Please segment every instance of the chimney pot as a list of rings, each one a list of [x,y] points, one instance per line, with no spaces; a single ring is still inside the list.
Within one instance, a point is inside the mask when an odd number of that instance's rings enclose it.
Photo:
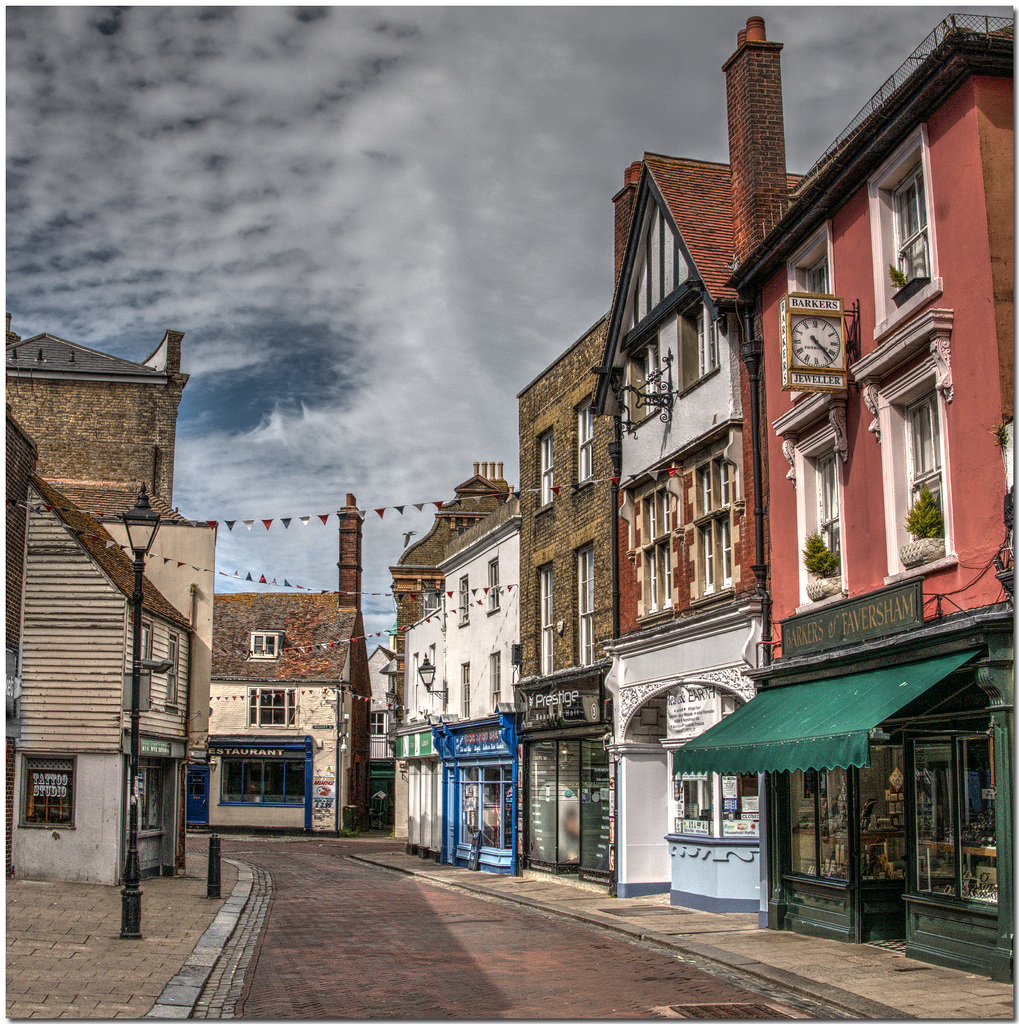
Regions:
[[[488,475],[488,461],[482,463],[482,468],[481,475],[487,479]]]
[[[356,507],[356,498],[352,493],[347,493],[346,498],[346,505],[349,507]]]
[[[746,28],[738,30],[737,41],[737,50],[745,44],[747,35]]]
[[[473,463],[474,469],[474,476],[479,475],[480,469],[480,463],[476,461]]]
[[[753,16],[748,19],[745,37],[747,41],[766,41],[765,23],[763,18],[759,16]]]
[[[503,480],[503,462],[497,462],[496,480]]]

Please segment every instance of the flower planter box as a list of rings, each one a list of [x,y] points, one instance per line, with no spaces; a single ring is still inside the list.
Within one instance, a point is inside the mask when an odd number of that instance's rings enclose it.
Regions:
[[[944,557],[946,549],[944,537],[935,538],[922,538],[906,544],[900,550],[900,560],[905,568],[913,568]]]
[[[892,300],[896,306],[898,308],[924,287],[931,282],[929,277],[911,279],[905,285],[892,295]]]
[[[841,578],[837,576],[833,577],[824,577],[808,580],[806,588],[808,598],[813,601],[818,601],[834,595],[841,591]]]

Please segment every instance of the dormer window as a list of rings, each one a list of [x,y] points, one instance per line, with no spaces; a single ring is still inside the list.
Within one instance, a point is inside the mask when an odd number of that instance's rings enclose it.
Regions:
[[[281,650],[282,634],[278,632],[265,632],[259,631],[251,633],[250,657],[254,659],[278,659]]]

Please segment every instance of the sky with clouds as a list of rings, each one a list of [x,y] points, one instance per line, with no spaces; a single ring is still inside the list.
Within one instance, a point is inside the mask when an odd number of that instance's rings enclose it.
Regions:
[[[7,307],[22,338],[44,332],[140,362],[150,355],[167,329],[184,331],[182,369],[191,375],[179,411],[174,502],[189,518],[256,520],[252,530],[219,528],[218,569],[335,590],[337,520],[300,526],[295,517],[335,512],[352,492],[366,511],[364,605],[368,634],[389,629],[395,616],[388,569],[401,555],[406,530],[426,534],[436,508],[413,504],[448,499],[478,461],[503,461],[509,482],[517,484],[517,393],[608,310],[612,295],[612,202],[627,166],[646,152],[728,161],[723,65],[749,15],[763,14],[769,39],[781,42],[788,169],[803,173],[951,8],[925,7],[758,7],[7,7]],[[295,516],[289,530],[257,520]]]

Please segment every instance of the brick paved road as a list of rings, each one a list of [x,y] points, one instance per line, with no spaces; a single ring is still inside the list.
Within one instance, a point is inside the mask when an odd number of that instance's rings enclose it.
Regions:
[[[268,842],[223,838],[223,854],[269,872],[273,889],[266,925],[235,1009],[244,1018],[470,1018],[474,1019],[551,1018],[643,1018],[662,1015],[660,1007],[698,1004],[760,1003],[763,996],[670,957],[599,933],[506,904],[468,896],[418,880],[347,860],[346,853],[368,851],[371,840]]]

